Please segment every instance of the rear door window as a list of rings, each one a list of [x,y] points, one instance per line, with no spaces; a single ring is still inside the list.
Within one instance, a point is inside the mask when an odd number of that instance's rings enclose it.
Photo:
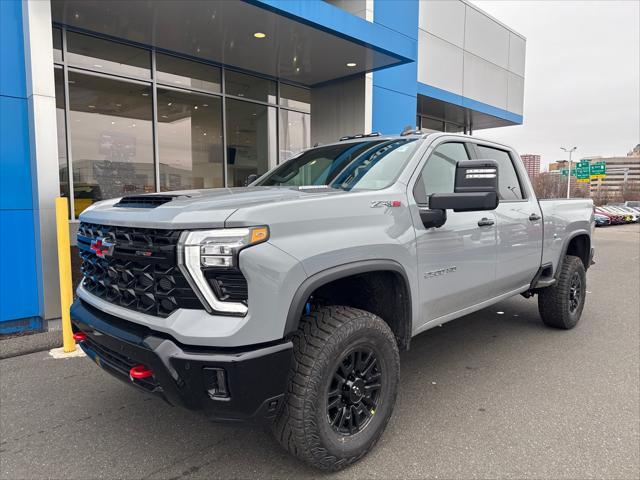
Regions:
[[[499,188],[499,195],[501,200],[520,200],[524,198],[520,182],[512,160],[508,151],[498,149],[481,145],[476,145],[478,152],[478,158],[484,160],[489,159],[497,161],[499,166],[498,174]]]

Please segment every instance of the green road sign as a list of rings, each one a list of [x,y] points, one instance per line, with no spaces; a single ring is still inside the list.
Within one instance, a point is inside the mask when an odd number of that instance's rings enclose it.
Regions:
[[[590,174],[591,178],[604,178],[606,175],[606,166],[605,162],[596,162],[590,166]]]
[[[590,166],[588,160],[581,160],[577,165],[575,169],[575,175],[578,180],[588,180],[590,177]]]

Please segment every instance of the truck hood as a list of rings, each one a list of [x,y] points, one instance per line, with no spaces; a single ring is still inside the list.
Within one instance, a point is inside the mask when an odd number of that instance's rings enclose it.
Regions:
[[[151,208],[116,206],[121,198],[111,199],[95,203],[82,213],[79,218],[84,222],[145,228],[177,228],[181,229],[196,228],[217,228],[224,227],[225,220],[237,210],[250,207],[338,195],[343,195],[348,192],[329,188],[277,187],[240,187],[179,191],[156,194],[136,195],[134,196],[151,199],[155,197],[170,196],[172,200]]]

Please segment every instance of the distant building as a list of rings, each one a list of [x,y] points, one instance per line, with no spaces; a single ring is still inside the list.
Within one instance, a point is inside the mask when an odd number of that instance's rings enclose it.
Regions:
[[[522,154],[521,158],[527,171],[528,175],[531,180],[534,180],[536,176],[540,173],[540,163],[541,159],[540,155],[530,154]]]
[[[610,157],[600,157],[596,161],[603,161],[606,165],[606,174],[604,179],[593,179],[591,182],[591,196],[596,197],[601,197],[609,201],[615,201],[628,200],[630,195],[640,195],[640,143],[626,156]]]

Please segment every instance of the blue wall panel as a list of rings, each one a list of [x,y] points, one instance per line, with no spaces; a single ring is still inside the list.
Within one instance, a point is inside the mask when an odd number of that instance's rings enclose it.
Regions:
[[[4,96],[21,97],[26,97],[26,89],[24,51],[23,31],[22,22],[22,3],[18,0],[0,0],[0,50],[1,54],[0,77],[0,95]]]
[[[402,65],[374,72],[373,77],[373,107],[372,130],[387,134],[398,134],[407,126],[416,126],[417,107],[417,46],[419,5],[417,0],[376,0],[374,4],[374,22],[403,35],[413,43],[412,62]]]
[[[31,173],[30,160],[29,137],[28,106],[27,99],[1,96],[0,98],[0,209],[32,209]]]
[[[16,319],[39,316],[39,312],[34,235],[34,212],[30,210],[0,210],[0,329],[3,322]]]
[[[37,265],[42,260],[36,257],[35,229],[37,211],[33,210],[28,108],[25,69],[25,58],[22,19],[22,3],[18,0],[0,0],[0,334],[13,333],[42,327],[39,299]]]
[[[373,131],[378,131],[384,134],[399,134],[405,126],[410,126],[414,127],[416,122],[416,97],[385,89],[374,85],[373,88],[373,97],[374,103],[372,123],[373,125]]]

